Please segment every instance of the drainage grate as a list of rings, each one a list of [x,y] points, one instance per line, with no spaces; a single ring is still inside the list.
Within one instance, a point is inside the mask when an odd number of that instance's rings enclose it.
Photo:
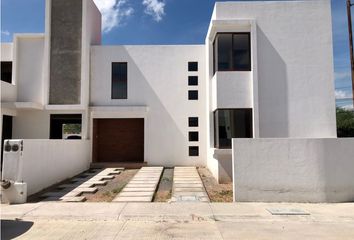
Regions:
[[[306,212],[305,211],[301,209],[285,208],[268,208],[267,211],[271,213],[273,215],[310,215],[310,213]]]

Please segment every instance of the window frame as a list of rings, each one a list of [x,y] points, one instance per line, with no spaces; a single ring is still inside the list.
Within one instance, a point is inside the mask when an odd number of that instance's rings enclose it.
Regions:
[[[188,120],[188,127],[199,127],[199,117],[189,117]],[[197,124],[192,124],[195,123]]]
[[[13,61],[0,61],[1,67],[1,77],[0,75],[1,81],[11,84],[12,84],[13,72]],[[4,69],[2,65],[5,64],[3,65],[8,64],[10,65],[11,72],[10,73],[10,78],[5,80],[2,76],[5,72],[3,72],[3,68]]]
[[[248,138],[254,138],[254,125],[253,127],[254,121],[254,117],[253,108],[219,108],[213,111],[213,117],[214,125],[213,123],[214,133],[214,148],[219,149],[231,149],[232,147],[232,143],[231,141],[231,146],[220,146],[220,139],[218,142],[217,140],[219,136],[217,136],[218,130],[217,132],[217,127],[219,127],[218,120],[216,119],[216,115],[217,111],[224,110],[246,110],[250,111],[250,118],[251,122],[250,123],[250,127],[249,132],[250,130],[250,137]]]
[[[194,75],[192,76],[188,76],[188,86],[198,86],[199,84],[199,77]]]
[[[111,62],[111,99],[114,100],[127,100],[128,98],[128,62]],[[114,84],[113,77],[113,65],[115,64],[125,64],[126,66],[126,93],[124,97],[116,97],[114,96],[113,87],[113,82]]]
[[[199,155],[199,146],[189,146],[188,148],[189,152],[188,153],[189,157],[198,157]]]
[[[230,72],[234,71],[243,72],[247,72],[252,71],[252,50],[251,33],[249,32],[218,32],[215,36],[213,43],[213,70],[214,76],[216,72]],[[219,37],[217,36],[222,34],[231,34],[232,36],[231,51],[233,51],[234,47],[234,35],[244,35],[244,34],[248,35],[249,51],[249,56],[250,62],[249,67],[247,70],[234,68],[234,58],[232,53],[231,55],[231,69],[225,70],[218,70],[219,66],[218,61],[218,59],[216,59],[216,54],[218,57],[218,52],[216,48],[218,47],[218,41],[217,43],[218,38]]]
[[[188,100],[195,101],[199,100],[199,91],[197,90],[188,90]],[[192,97],[193,93],[196,93],[196,98],[194,98]]]
[[[189,61],[188,64],[188,72],[198,72],[199,70],[199,65],[198,61]],[[196,70],[193,70],[192,64],[196,64]]]

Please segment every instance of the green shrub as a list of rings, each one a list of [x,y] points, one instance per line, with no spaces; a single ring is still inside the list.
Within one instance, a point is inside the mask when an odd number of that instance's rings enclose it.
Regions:
[[[337,136],[340,137],[354,137],[354,112],[340,108],[339,107],[336,109],[337,127]]]

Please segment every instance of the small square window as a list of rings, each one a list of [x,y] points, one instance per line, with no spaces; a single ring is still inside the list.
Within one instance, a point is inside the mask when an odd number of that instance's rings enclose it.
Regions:
[[[188,99],[191,100],[198,100],[198,91],[196,90],[191,90],[189,91],[188,92]]]
[[[191,131],[190,133],[189,131],[189,141],[194,141],[192,142],[196,141],[199,141],[199,132],[195,131]]]
[[[198,127],[198,117],[189,117],[189,127]]]
[[[189,146],[189,156],[199,156],[199,147],[197,146]]]
[[[188,71],[198,71],[198,62],[188,62]]]
[[[188,79],[188,85],[191,86],[197,86],[198,84],[198,76],[189,76]]]

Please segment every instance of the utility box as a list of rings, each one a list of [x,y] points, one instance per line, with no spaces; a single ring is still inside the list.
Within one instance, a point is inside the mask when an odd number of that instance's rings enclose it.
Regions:
[[[2,198],[2,202],[13,203],[25,203],[27,198],[27,183],[24,183],[22,177],[22,168],[23,164],[22,160],[23,144],[23,140],[6,140],[4,144],[3,153],[3,158],[2,179],[1,184]]]

